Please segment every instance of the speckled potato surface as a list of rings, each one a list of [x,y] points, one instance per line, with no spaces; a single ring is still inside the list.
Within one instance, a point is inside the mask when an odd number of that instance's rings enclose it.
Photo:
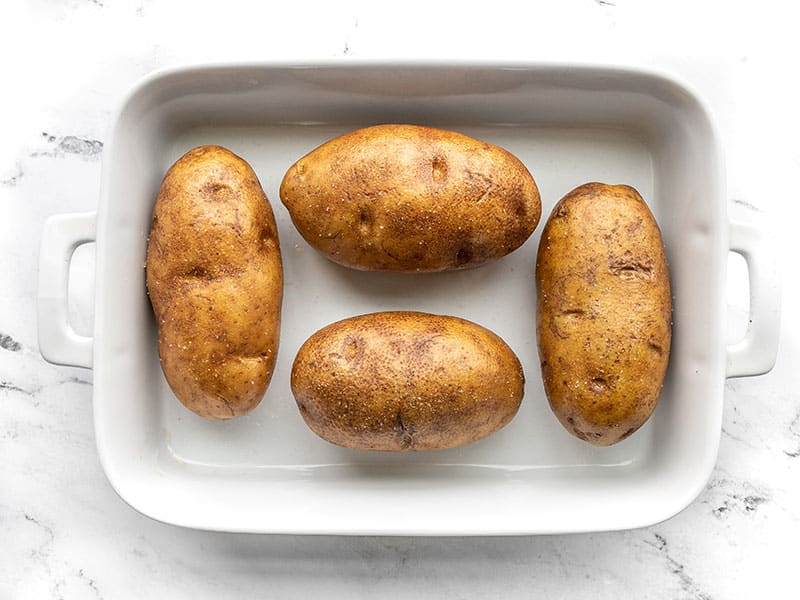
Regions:
[[[331,260],[354,269],[381,271],[435,271],[476,266],[509,254],[528,239],[540,219],[541,207],[537,185],[528,170],[514,155],[499,147],[451,131],[411,125],[378,125],[351,132],[326,142],[296,162],[287,172],[280,187],[280,197],[303,239]]]
[[[432,450],[455,447],[484,438],[506,425],[516,414],[523,396],[524,376],[519,359],[498,335],[476,324],[459,318],[412,312],[382,312],[353,317],[327,326],[310,337],[299,350],[292,369],[291,386],[300,411],[308,426],[318,435],[329,442],[354,449],[396,451]]]
[[[570,192],[555,206],[541,236],[536,266],[538,343],[545,390],[551,407],[561,424],[572,434],[590,443],[602,446],[616,443],[632,434],[650,417],[659,399],[668,363],[671,339],[671,297],[667,263],[659,227],[638,191],[628,186],[588,183]]]
[[[277,230],[270,205],[253,170],[244,160],[221,146],[203,146],[189,151],[171,167],[164,178],[155,205],[147,251],[146,274],[147,288],[158,326],[158,348],[162,369],[173,392],[187,408],[206,418],[227,419],[245,414],[258,405],[271,379],[278,349],[282,295],[282,267]]]

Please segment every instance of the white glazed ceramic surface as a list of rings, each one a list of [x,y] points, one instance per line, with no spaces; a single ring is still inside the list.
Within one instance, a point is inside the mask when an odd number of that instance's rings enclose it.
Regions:
[[[196,528],[248,532],[441,535],[521,534],[605,530],[644,526],[669,517],[687,505],[705,485],[717,455],[725,375],[754,375],[772,367],[777,337],[774,277],[768,266],[756,268],[763,247],[753,231],[740,225],[731,239],[725,208],[722,157],[708,113],[690,91],[665,76],[629,70],[545,65],[348,65],[242,65],[178,69],[152,75],[131,92],[118,114],[105,155],[102,195],[97,216],[97,292],[93,349],[95,425],[99,454],[111,484],[132,507],[158,520]],[[322,258],[299,237],[277,195],[282,175],[293,162],[325,140],[355,128],[390,121],[451,128],[509,149],[525,163],[538,183],[543,201],[542,223],[525,246],[494,264],[463,272],[417,275],[365,273],[347,270]],[[273,380],[260,406],[248,416],[227,422],[208,422],[184,409],[169,390],[158,364],[155,325],[145,291],[143,264],[152,208],[164,172],[182,153],[200,144],[223,144],[247,160],[256,171],[276,213],[284,262],[285,286],[281,345]],[[674,299],[673,348],[662,400],[649,423],[616,447],[595,448],[567,434],[551,413],[543,391],[536,348],[534,266],[539,234],[553,204],[574,187],[589,181],[632,184],[644,195],[662,228],[670,266]],[[303,423],[289,389],[289,372],[296,350],[311,333],[334,320],[367,312],[399,308],[462,316],[494,330],[515,350],[523,364],[527,381],[522,408],[509,426],[484,440],[459,449],[413,454],[367,453],[332,446],[316,437]],[[43,245],[40,291],[40,343],[46,359],[90,367],[93,341],[74,337],[57,307],[64,301],[63,275],[72,247],[93,236],[93,214],[51,220]],[[725,271],[729,249],[743,253],[750,264],[753,324],[747,338],[728,352],[724,344]]]

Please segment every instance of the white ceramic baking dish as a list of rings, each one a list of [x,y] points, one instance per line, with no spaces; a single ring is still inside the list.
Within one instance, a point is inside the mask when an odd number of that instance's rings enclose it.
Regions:
[[[112,486],[133,508],[159,521],[197,528],[244,532],[439,535],[527,534],[624,529],[652,524],[678,513],[702,490],[714,465],[720,436],[724,378],[765,373],[774,363],[778,332],[777,277],[761,232],[746,224],[731,224],[727,217],[722,153],[708,111],[692,92],[669,76],[633,69],[533,64],[488,65],[353,63],[251,64],[181,68],[157,72],[135,86],[116,115],[104,153],[102,191],[97,213],[58,215],[47,221],[42,244],[39,299],[39,341],[42,354],[50,362],[94,368],[94,413],[98,452]],[[355,272],[334,265],[318,255],[297,235],[277,194],[283,173],[296,159],[326,139],[355,128],[383,122],[417,123],[454,129],[508,148],[528,166],[542,190],[543,222],[556,200],[587,180],[632,184],[646,197],[662,229],[671,270],[674,299],[674,341],[662,400],[649,423],[626,441],[608,448],[595,448],[565,433],[549,410],[541,382],[535,337],[533,268],[540,229],[520,250],[497,262],[471,271],[417,276]],[[151,213],[161,178],[170,164],[192,146],[211,143],[225,145],[252,163],[276,212],[284,260],[285,292],[281,347],[272,383],[261,405],[249,416],[228,422],[207,422],[184,409],[169,390],[158,364],[154,319],[145,293],[143,264]],[[289,389],[289,369],[299,345],[317,329],[339,318],[383,309],[411,309],[462,316],[495,330],[521,357],[527,380],[523,406],[511,425],[482,441],[459,449],[415,454],[367,453],[335,447],[314,436],[303,423]],[[71,253],[79,244],[97,240],[94,338],[78,337],[68,324],[66,290]],[[725,347],[726,268],[729,251],[743,254],[750,269],[751,324],[742,342]]]

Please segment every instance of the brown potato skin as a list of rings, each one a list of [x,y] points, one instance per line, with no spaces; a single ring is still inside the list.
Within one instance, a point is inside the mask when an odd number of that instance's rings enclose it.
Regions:
[[[671,341],[671,297],[667,263],[659,228],[647,205],[635,189],[629,186],[587,183],[567,194],[554,208],[541,236],[536,267],[537,307],[537,333],[544,386],[551,408],[563,426],[572,434],[594,445],[603,446],[614,444],[631,435],[650,417],[658,401],[667,367]]]
[[[317,435],[334,444],[359,450],[408,451],[445,449],[477,441],[504,427],[516,414],[523,396],[524,376],[519,359],[500,337],[479,325],[459,318],[414,312],[382,312],[353,317],[327,326],[310,337],[299,350],[292,369],[291,386],[300,411],[307,424]]]
[[[193,412],[210,419],[227,419],[245,414],[258,405],[270,382],[278,350],[282,296],[282,265],[277,231],[271,207],[254,172],[245,161],[228,150],[218,146],[202,146],[186,153],[166,173],[156,201],[147,250],[146,274],[147,288],[158,326],[158,348],[162,369],[171,388],[179,400]]]
[[[450,131],[418,126],[388,124],[359,129],[326,142],[296,162],[285,174],[279,194],[301,236],[311,245],[335,263],[359,270],[428,272],[473,267],[509,254],[527,240],[540,220],[541,208],[539,191],[527,168],[514,156],[502,148]]]

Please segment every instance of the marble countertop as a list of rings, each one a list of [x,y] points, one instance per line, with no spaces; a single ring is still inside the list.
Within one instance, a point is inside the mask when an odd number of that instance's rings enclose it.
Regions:
[[[608,0],[535,1],[521,15],[511,2],[493,1],[490,11],[455,10],[443,3],[407,2],[388,10],[367,2],[293,3],[255,10],[245,0],[182,5],[144,0],[38,0],[1,7],[4,91],[0,99],[0,313],[0,577],[0,599],[183,598],[422,596],[465,598],[495,597],[600,598],[710,599],[796,596],[795,547],[800,525],[800,374],[793,366],[800,358],[797,306],[800,298],[791,227],[800,214],[794,193],[800,169],[799,85],[793,58],[799,51],[794,16],[777,0],[760,3]],[[43,221],[52,214],[96,208],[104,137],[121,95],[140,77],[156,67],[183,62],[237,59],[314,59],[335,57],[553,60],[646,65],[673,72],[696,88],[714,112],[727,155],[729,210],[733,217],[769,226],[783,262],[783,327],[775,370],[762,377],[727,380],[718,464],[704,492],[686,510],[666,522],[641,530],[585,535],[465,539],[300,537],[223,534],[185,530],[152,521],[129,508],[108,485],[95,450],[91,403],[92,371],[49,365],[38,354],[35,318],[38,253]],[[92,320],[93,248],[84,246],[73,260],[70,314],[78,332],[89,333]],[[741,264],[730,262],[728,326],[731,341],[743,333],[747,317],[747,283]]]

